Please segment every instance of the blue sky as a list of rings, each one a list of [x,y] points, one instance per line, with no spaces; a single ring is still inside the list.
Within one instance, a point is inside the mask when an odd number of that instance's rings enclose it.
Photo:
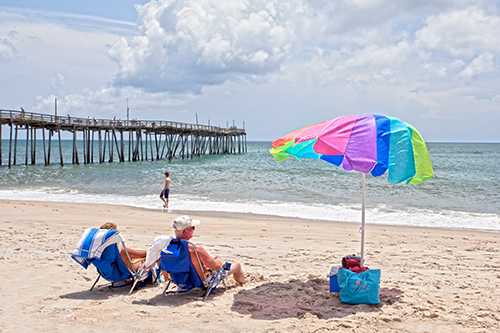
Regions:
[[[425,1],[353,0],[330,1],[314,0],[245,0],[79,1],[18,1],[3,0],[0,8],[0,108],[52,113],[57,96],[59,114],[70,114],[77,117],[125,118],[128,99],[132,118],[179,121],[193,123],[197,114],[200,123],[225,126],[234,122],[239,128],[245,124],[249,140],[273,140],[306,125],[349,114],[377,113],[398,117],[416,127],[427,141],[454,142],[500,142],[500,66],[500,12],[496,0],[447,0]]]

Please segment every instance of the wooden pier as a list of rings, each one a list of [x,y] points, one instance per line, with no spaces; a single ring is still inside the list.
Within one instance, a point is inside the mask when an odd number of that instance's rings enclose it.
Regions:
[[[112,162],[170,160],[176,157],[184,159],[207,154],[230,154],[243,153],[247,151],[246,137],[246,130],[233,127],[228,128],[166,121],[136,120],[126,121],[112,119],[78,118],[67,116],[59,116],[29,112],[0,109],[0,139],[2,138],[2,130],[5,126],[9,132],[8,156],[2,156],[2,139],[0,143],[0,165],[36,165],[37,150],[43,150],[43,158],[42,163],[47,166],[51,164],[51,155],[55,156],[54,149],[58,150],[58,158],[56,162],[62,166],[69,162],[64,160],[64,155],[61,133],[65,131],[72,133],[71,164],[87,164]],[[17,161],[18,140],[21,136],[25,138],[24,163]],[[56,136],[58,141],[55,148],[52,138]],[[36,136],[41,132],[41,138]],[[8,163],[3,163],[6,157]]]

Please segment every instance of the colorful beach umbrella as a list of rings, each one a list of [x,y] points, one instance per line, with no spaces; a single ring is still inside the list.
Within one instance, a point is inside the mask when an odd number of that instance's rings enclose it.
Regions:
[[[270,153],[274,156],[276,161],[284,161],[291,155],[298,159],[305,158],[320,159],[343,168],[348,171],[354,170],[362,173],[362,206],[361,245],[361,266],[364,262],[365,210],[365,174],[370,173],[375,177],[381,176],[387,172],[387,180],[392,183],[419,184],[433,177],[434,175],[430,159],[425,142],[419,132],[412,126],[397,118],[381,115],[368,114],[360,115],[344,116],[300,129],[274,141]]]

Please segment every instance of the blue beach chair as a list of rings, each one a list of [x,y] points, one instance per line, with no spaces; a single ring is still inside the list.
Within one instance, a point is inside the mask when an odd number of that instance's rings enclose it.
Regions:
[[[131,261],[129,254],[125,246],[125,241],[118,231],[105,229],[89,228],[91,229],[85,229],[71,257],[86,269],[91,264],[95,266],[99,274],[90,290],[92,291],[99,280],[101,276],[112,284],[110,287],[122,287],[132,285],[129,294],[134,290],[138,282],[145,281],[148,277],[155,283],[157,275],[149,271],[135,270],[133,266],[127,268],[121,257],[117,244],[121,244],[127,255],[130,263]]]
[[[219,285],[222,280],[225,288],[227,288],[225,281],[227,275],[224,268],[219,271],[212,271],[212,274],[207,278],[200,260],[198,253],[194,244],[186,240],[172,239],[166,249],[161,252],[159,269],[168,272],[170,276],[168,283],[162,294],[166,294],[171,282],[177,285],[180,290],[174,292],[185,292],[197,288],[201,288],[204,290],[203,297],[204,302],[210,293]],[[189,252],[189,243],[193,246],[199,265],[205,278],[203,282],[199,276],[192,263]],[[227,267],[225,269],[231,269]]]

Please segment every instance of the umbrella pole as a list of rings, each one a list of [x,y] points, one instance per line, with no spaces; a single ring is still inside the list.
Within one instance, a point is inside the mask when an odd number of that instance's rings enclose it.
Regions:
[[[365,173],[362,173],[362,222],[360,230],[361,234],[361,259],[360,264],[362,268],[364,265],[364,250],[365,230],[365,183],[366,177]]]

